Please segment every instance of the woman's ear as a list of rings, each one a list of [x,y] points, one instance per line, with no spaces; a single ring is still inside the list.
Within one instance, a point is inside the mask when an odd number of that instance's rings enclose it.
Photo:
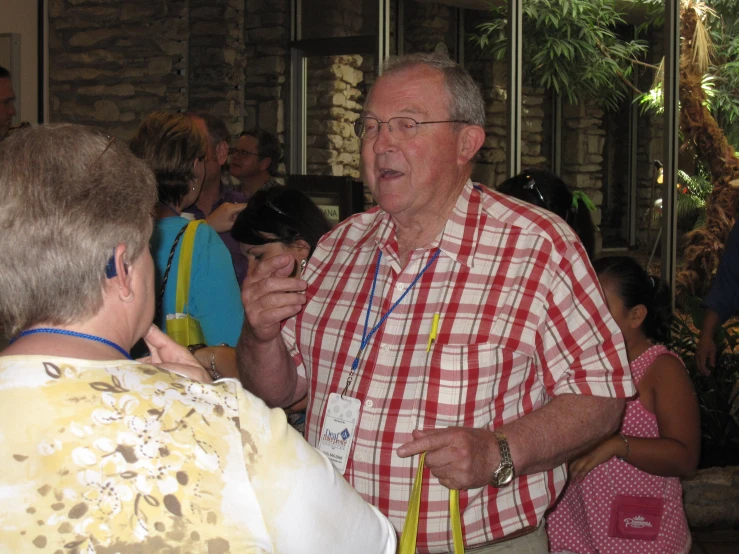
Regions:
[[[292,244],[292,248],[298,251],[300,255],[300,260],[306,260],[310,255],[311,248],[309,244],[303,239],[298,239]]]
[[[118,244],[115,249],[113,255],[106,268],[106,277],[108,277],[108,281],[113,287],[118,289],[117,292],[121,300],[128,302],[128,298],[132,298],[132,278],[130,274],[130,264],[127,260],[128,255],[126,244]]]

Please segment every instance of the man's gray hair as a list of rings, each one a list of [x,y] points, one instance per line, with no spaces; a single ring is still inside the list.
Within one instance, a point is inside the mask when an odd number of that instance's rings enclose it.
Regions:
[[[466,69],[443,54],[435,53],[414,53],[405,55],[390,57],[383,63],[383,75],[395,73],[421,65],[425,65],[438,70],[444,75],[446,87],[450,97],[449,114],[450,119],[459,120],[475,125],[485,127],[485,104],[479,88]]]
[[[205,123],[208,130],[208,134],[211,146],[214,150],[221,142],[229,142],[229,135],[227,127],[224,121],[220,118],[207,112],[196,112],[192,114],[188,113],[187,115],[196,117],[202,119]]]

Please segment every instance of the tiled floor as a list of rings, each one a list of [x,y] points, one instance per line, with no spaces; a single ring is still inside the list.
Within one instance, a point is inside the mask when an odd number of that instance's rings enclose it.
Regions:
[[[739,554],[739,530],[731,531],[693,532],[693,546],[689,554]]]

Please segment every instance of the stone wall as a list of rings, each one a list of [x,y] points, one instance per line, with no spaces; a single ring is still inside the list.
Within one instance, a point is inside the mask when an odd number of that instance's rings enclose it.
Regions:
[[[244,128],[260,127],[277,134],[284,145],[285,133],[289,95],[289,84],[288,80],[290,68],[289,50],[290,36],[289,0],[246,0],[245,34],[245,56],[246,62],[244,103]]]
[[[356,55],[316,56],[308,58],[307,83],[307,107],[306,141],[307,173],[360,178],[359,165],[359,141],[353,130],[353,124],[358,118],[363,108],[365,69],[374,72],[374,64],[368,68],[364,61],[364,56]],[[364,22],[363,3],[355,0],[339,0],[325,7],[320,19],[331,23],[330,35],[334,37],[355,36],[361,33]]]
[[[495,187],[506,179],[507,95],[507,63],[496,60],[488,53],[468,42],[466,46],[465,57],[466,67],[480,87],[486,104],[486,139],[480,152],[473,176],[476,180],[490,187]],[[543,91],[524,86],[522,98],[521,160],[523,168],[536,168],[549,169],[551,161],[547,151],[549,141],[544,135],[544,128],[550,124],[546,120],[552,116],[546,108],[549,100]],[[486,19],[487,12],[467,12],[465,19],[465,30],[467,34],[474,33],[477,25]]]
[[[308,174],[347,176],[359,179],[359,140],[353,130],[353,123],[358,119],[363,106],[362,91],[358,88],[365,74],[360,69],[363,59],[361,55],[344,55],[313,58],[309,59],[307,106],[307,168]]]
[[[450,26],[453,22],[453,8],[440,4],[407,1],[404,5],[405,17],[404,42],[403,47],[405,53],[442,51],[448,53],[453,45],[447,43]]]
[[[601,220],[600,206],[603,200],[602,190],[603,182],[603,151],[605,140],[605,131],[603,127],[603,111],[592,103],[584,103],[577,105],[565,104],[563,108],[562,125],[562,165],[561,178],[573,189],[583,190],[598,208],[592,215],[593,223],[597,226]]]
[[[187,60],[189,33],[188,0],[128,0],[124,2],[108,2],[101,0],[49,0],[49,68],[50,119],[93,125],[123,139],[130,139],[143,116],[156,109],[178,111],[186,110],[188,106]]]
[[[206,111],[223,119],[232,135],[236,136],[243,130],[245,110],[245,69],[247,65],[246,51],[244,42],[245,0],[190,0],[189,21],[190,26],[188,75],[189,79],[188,100],[188,110],[193,111]]]

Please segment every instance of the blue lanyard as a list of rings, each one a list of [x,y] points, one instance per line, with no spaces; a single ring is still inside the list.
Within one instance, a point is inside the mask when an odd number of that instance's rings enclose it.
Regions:
[[[81,333],[73,331],[53,328],[36,328],[21,332],[18,336],[12,339],[11,343],[20,338],[31,335],[41,333],[71,336],[101,343],[111,347],[115,349],[129,360],[133,360],[129,353],[117,344],[107,339],[98,336]]]
[[[375,271],[370,294],[369,303],[366,314],[361,344],[356,356],[352,364],[350,373],[342,393],[342,397],[346,394],[358,367],[360,356],[372,337],[398,305],[399,305],[419,280],[423,274],[427,271],[436,260],[442,250],[437,250],[430,260],[414,279],[412,282],[400,297],[382,317],[378,323],[368,332],[370,314],[378,275],[383,251],[379,250]]]

